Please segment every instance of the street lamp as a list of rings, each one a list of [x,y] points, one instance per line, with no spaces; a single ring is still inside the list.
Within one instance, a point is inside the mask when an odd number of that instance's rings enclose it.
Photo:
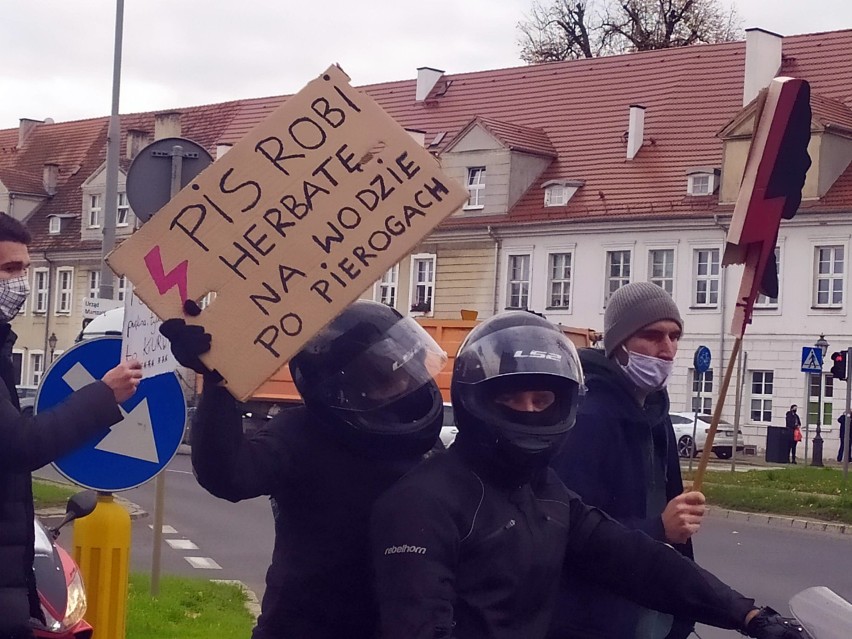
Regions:
[[[816,422],[816,432],[813,444],[812,460],[811,465],[821,467],[823,466],[823,440],[821,436],[822,404],[822,395],[823,375],[821,370],[819,374],[817,411]],[[822,356],[824,362],[829,344],[822,333],[814,345],[821,350]]]
[[[49,353],[50,357],[49,358],[49,362],[52,363],[54,358],[54,353],[58,340],[58,339],[54,332],[51,333],[48,339]]]

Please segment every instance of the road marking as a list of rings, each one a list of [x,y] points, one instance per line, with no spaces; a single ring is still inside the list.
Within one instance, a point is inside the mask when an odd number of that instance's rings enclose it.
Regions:
[[[162,534],[175,534],[177,533],[176,529],[169,525],[163,525],[162,528]],[[153,524],[149,524],[148,526],[152,531],[154,527]]]
[[[192,567],[200,569],[209,569],[222,570],[221,566],[211,558],[203,557],[183,557]]]
[[[190,471],[167,469],[167,472],[183,474],[191,475],[194,474]]]
[[[198,546],[188,539],[165,539],[166,543],[172,548],[176,550],[197,550]]]

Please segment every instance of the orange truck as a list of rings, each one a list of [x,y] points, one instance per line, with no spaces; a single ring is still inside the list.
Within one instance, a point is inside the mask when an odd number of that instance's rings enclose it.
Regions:
[[[471,319],[442,319],[418,318],[417,320],[424,328],[447,353],[449,360],[447,365],[437,378],[438,384],[445,401],[450,402],[450,384],[455,355],[465,337],[479,322]],[[285,365],[259,388],[246,404],[245,411],[261,418],[274,415],[284,406],[302,402],[289,373],[289,368]],[[562,326],[562,330],[578,348],[592,346],[599,342],[602,336],[594,330]]]

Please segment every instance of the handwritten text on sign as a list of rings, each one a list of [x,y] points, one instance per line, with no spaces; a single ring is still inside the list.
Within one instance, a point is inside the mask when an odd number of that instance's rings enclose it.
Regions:
[[[205,363],[222,374],[235,397],[245,399],[295,353],[312,336],[424,238],[440,221],[463,204],[468,194],[462,186],[442,174],[435,159],[368,97],[351,88],[344,73],[334,66],[282,106],[178,194],[139,231],[107,258],[111,267],[134,282],[137,295],[162,318],[182,316],[181,303],[186,299],[197,300],[212,290],[218,293],[214,302],[198,317],[186,321],[201,324],[214,338]]]

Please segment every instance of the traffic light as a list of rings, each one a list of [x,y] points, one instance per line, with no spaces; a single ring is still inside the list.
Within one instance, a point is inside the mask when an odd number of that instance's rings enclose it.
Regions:
[[[833,352],[831,358],[833,362],[831,373],[834,379],[847,380],[847,351]]]

